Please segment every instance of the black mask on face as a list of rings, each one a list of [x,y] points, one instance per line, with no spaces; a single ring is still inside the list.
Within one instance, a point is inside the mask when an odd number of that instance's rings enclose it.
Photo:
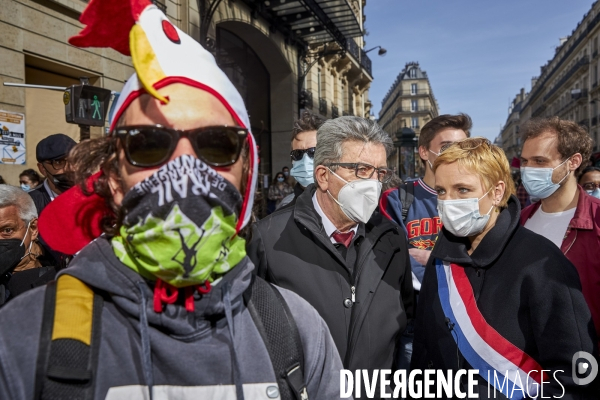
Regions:
[[[54,186],[59,190],[63,192],[69,189],[74,186],[74,184],[66,173],[62,173],[62,174],[51,175],[53,179]]]
[[[53,174],[49,172],[45,165],[44,168],[50,177],[56,189],[62,192],[61,193],[69,189],[74,186],[74,184],[69,177],[69,174],[64,173],[58,174]]]
[[[21,239],[2,239],[0,242],[0,277],[5,275],[7,272],[11,272],[18,264],[22,260],[25,255],[25,247]]]

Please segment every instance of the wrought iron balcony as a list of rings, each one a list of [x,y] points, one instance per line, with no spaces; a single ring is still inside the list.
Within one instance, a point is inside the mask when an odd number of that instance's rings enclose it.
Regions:
[[[323,98],[319,98],[319,113],[324,116],[328,115],[327,114],[327,100]]]
[[[334,119],[339,117],[339,111],[337,106],[333,105],[332,106],[332,118]]]
[[[589,56],[584,56],[568,70],[565,74],[552,88],[543,98],[543,101],[547,101],[560,87],[570,79],[571,79],[574,74],[581,68],[589,64]]]
[[[367,71],[370,76],[372,76],[372,63],[370,59],[367,55],[364,50],[361,49],[361,55],[360,62],[362,67]]]
[[[358,63],[360,60],[360,52],[361,50],[358,45],[353,38],[346,41],[346,48],[347,52],[353,56]]]
[[[307,108],[312,109],[313,107],[313,96],[311,91],[306,90],[302,90],[300,93],[299,98],[299,103],[300,108]]]

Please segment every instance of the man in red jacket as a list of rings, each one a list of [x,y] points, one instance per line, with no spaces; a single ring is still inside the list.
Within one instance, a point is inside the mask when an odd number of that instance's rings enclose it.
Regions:
[[[531,197],[540,200],[521,211],[521,224],[555,243],[578,270],[583,294],[590,309],[596,330],[600,332],[600,243],[600,200],[588,195],[577,183],[577,174],[585,165],[584,160],[588,160],[591,153],[593,142],[586,130],[574,122],[554,117],[542,119],[533,119],[523,126],[523,147],[521,157],[521,176],[523,184]]]

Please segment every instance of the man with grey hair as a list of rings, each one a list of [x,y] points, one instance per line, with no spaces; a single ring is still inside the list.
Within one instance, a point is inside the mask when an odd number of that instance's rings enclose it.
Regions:
[[[43,266],[41,262],[42,249],[37,241],[38,235],[37,221],[38,215],[33,199],[20,188],[3,184],[0,187],[0,306],[20,293],[37,286],[42,285],[54,278],[55,272],[53,266]]]
[[[358,117],[342,117],[326,121],[317,131],[317,143],[314,158],[314,182],[296,200],[295,204],[277,211],[254,225],[247,253],[256,265],[258,275],[273,283],[296,292],[316,308],[328,325],[346,369],[392,369],[399,339],[413,310],[413,291],[406,236],[400,228],[375,211],[383,183],[391,178],[392,172],[386,165],[386,160],[392,149],[392,140],[375,122]]]

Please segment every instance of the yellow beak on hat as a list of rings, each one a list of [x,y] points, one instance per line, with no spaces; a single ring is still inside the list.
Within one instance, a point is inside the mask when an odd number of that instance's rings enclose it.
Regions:
[[[157,56],[148,39],[143,29],[140,25],[136,24],[132,28],[129,36],[131,56],[134,67],[138,77],[143,86],[148,93],[165,104],[169,102],[167,98],[163,96],[155,89],[153,85],[166,77],[166,75],[162,69],[158,61]]]

